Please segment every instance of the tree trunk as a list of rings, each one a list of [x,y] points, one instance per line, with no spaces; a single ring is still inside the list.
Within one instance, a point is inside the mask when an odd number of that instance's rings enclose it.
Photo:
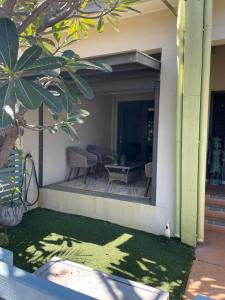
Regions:
[[[18,114],[16,116],[15,121],[11,127],[6,129],[0,129],[0,168],[1,168],[7,165],[8,160],[11,153],[16,144],[17,139],[24,134],[24,129],[23,127],[25,126],[26,122],[24,119],[24,114],[26,113],[27,109],[22,106],[20,106]]]

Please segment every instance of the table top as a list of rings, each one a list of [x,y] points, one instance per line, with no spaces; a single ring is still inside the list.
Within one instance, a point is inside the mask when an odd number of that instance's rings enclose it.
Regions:
[[[142,162],[127,162],[126,165],[122,166],[124,165],[120,165],[118,164],[116,165],[112,164],[108,164],[104,166],[107,168],[116,169],[120,169],[129,170],[137,168],[144,166],[144,163]]]
[[[169,300],[168,294],[161,291],[155,288],[145,285],[113,275],[109,275],[86,266],[54,257],[46,264],[33,273],[40,277],[44,278],[61,285],[74,290],[98,300],[141,300]]]

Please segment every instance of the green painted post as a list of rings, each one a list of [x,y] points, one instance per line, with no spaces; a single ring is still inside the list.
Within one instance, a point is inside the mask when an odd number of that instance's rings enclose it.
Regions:
[[[205,196],[206,159],[207,151],[207,139],[209,96],[210,61],[211,53],[211,38],[212,16],[212,0],[180,0],[177,27],[178,68],[177,116],[176,167],[176,234],[181,237],[182,242],[190,245],[195,246],[198,240],[204,240],[204,218]]]
[[[210,74],[211,46],[212,22],[213,0],[205,0],[204,13],[204,24],[203,47],[203,55],[202,76],[201,99],[200,122],[200,132],[199,155],[199,162],[198,185],[198,241],[204,241],[204,235],[205,213],[205,190],[206,168],[207,154],[208,136],[208,132],[209,106],[209,96]]]
[[[198,216],[197,212],[198,208],[197,200],[198,196],[198,169],[199,147],[199,126],[200,110],[201,88],[202,64],[203,29],[204,0],[189,0],[185,2],[185,41],[184,64],[184,87],[183,102],[182,125],[182,151],[181,174],[182,178],[181,189],[181,240],[185,243],[194,246],[196,245],[197,237],[197,220]]]
[[[177,22],[177,72],[178,76],[177,83],[177,96],[176,119],[176,236],[180,237],[181,215],[181,162],[182,158],[181,153],[182,149],[181,144],[182,146],[182,117],[183,95],[184,73],[184,38],[185,16],[185,0],[180,0],[179,2]]]

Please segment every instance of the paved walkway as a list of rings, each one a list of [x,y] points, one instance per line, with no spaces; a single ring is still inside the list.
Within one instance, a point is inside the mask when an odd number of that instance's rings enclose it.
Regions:
[[[192,300],[198,294],[207,296],[215,300],[225,300],[225,234],[221,233],[210,232],[206,232],[205,241],[202,245],[200,243],[196,250],[196,259],[193,263],[186,290],[185,299]]]

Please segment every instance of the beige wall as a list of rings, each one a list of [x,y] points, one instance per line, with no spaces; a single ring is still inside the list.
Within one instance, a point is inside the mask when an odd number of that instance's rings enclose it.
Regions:
[[[35,164],[37,172],[38,174],[38,153],[39,155],[38,146],[38,132],[30,131],[32,130],[25,129],[25,132],[23,138],[23,149],[26,155],[26,153],[30,152],[33,157]],[[36,111],[29,111],[26,115],[26,120],[28,124],[37,125],[38,125],[38,111],[34,110]]]
[[[225,91],[225,45],[221,45],[223,46],[217,46],[212,48],[211,65],[211,70],[210,87],[211,91]]]
[[[217,45],[224,44],[225,44],[225,1],[223,0],[214,0],[213,3],[214,3],[213,12],[213,21],[212,36],[212,40],[214,45],[219,44]]]
[[[152,206],[147,203],[137,203],[134,201],[127,201],[82,194],[77,194],[69,192],[43,188],[41,189],[39,205],[40,207],[71,214],[75,214],[103,220],[124,226],[161,235],[163,235],[165,230],[167,219],[165,219],[165,212],[163,208],[158,206]]]
[[[82,125],[77,125],[76,128],[80,137],[79,143],[72,142],[70,138],[61,130],[57,133],[53,135],[48,132],[44,132],[44,157],[43,166],[44,170],[43,179],[43,184],[46,185],[64,180],[68,174],[68,167],[66,161],[66,148],[70,145],[75,145],[84,148],[89,144],[97,144],[105,148],[109,149],[111,140],[111,115],[112,99],[108,96],[99,96],[92,100],[82,100],[82,104],[80,107],[89,111],[91,115],[85,119],[85,123]],[[47,110],[44,110],[44,118],[45,124],[51,124],[52,120]]]

